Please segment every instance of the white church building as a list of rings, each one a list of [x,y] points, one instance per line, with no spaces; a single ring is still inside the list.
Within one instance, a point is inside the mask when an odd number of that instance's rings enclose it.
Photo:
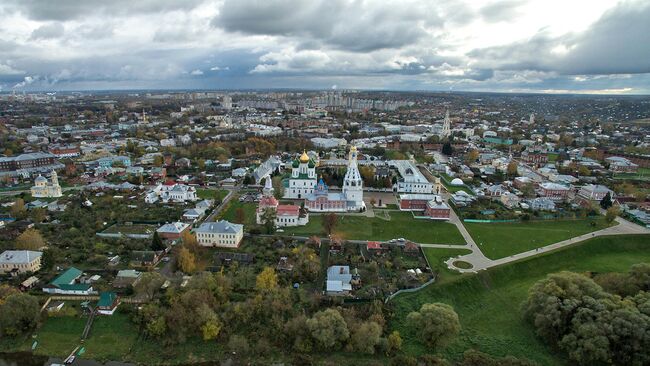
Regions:
[[[62,196],[62,191],[58,181],[58,176],[56,172],[52,170],[51,177],[51,181],[39,174],[35,181],[35,185],[31,189],[31,193],[32,197],[39,198],[57,198]]]
[[[361,176],[358,169],[357,158],[357,148],[353,145],[350,150],[347,171],[344,178],[342,192],[340,193],[330,193],[328,187],[321,178],[312,193],[305,198],[305,207],[311,212],[359,212],[364,211],[366,207],[363,198],[363,184]]]
[[[285,182],[285,187],[284,198],[291,199],[303,199],[313,193],[317,182],[316,169],[316,163],[305,152],[299,158],[292,163],[292,172],[290,177]]]

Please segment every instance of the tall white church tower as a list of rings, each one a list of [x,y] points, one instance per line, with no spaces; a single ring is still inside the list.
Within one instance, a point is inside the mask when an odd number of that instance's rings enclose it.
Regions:
[[[451,122],[449,114],[449,110],[447,110],[443,122],[443,126],[441,134],[442,137],[449,137],[451,134]]]
[[[352,211],[356,211],[365,209],[365,204],[363,200],[363,185],[362,180],[357,163],[357,147],[352,146],[349,153],[349,158],[347,170],[344,179],[342,192],[346,198],[348,206],[348,210]]]

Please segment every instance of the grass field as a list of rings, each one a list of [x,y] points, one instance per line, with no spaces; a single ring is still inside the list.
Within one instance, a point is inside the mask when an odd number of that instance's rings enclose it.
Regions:
[[[201,199],[213,199],[215,200],[222,201],[228,193],[228,191],[223,189],[219,190],[213,189],[198,188],[197,191],[197,196]]]
[[[498,259],[547,245],[608,227],[608,225],[602,217],[597,219],[565,220],[554,220],[530,222],[504,223],[464,223],[466,228],[487,258]],[[593,220],[595,226],[590,225]]]
[[[399,238],[405,238],[420,243],[464,244],[464,240],[454,225],[448,223],[422,219],[414,219],[409,212],[390,211],[388,216],[390,220],[383,218],[370,218],[363,216],[338,216],[338,221],[335,232],[346,239],[371,240],[384,241]],[[301,227],[285,228],[285,233],[305,236],[314,235],[324,236],[322,225],[322,215],[310,215],[309,224]]]
[[[228,202],[228,206],[219,214],[219,219],[226,220],[230,222],[236,222],[236,213],[239,208],[243,209],[244,213],[244,220],[245,230],[249,230],[252,226],[256,225],[256,213],[257,203],[243,203],[238,201],[236,196]]]
[[[633,179],[650,180],[650,168],[647,168],[639,167],[637,172],[635,173],[620,173],[614,174],[614,178],[617,179]]]
[[[642,262],[650,262],[650,236],[641,236],[624,236],[596,238],[577,245],[537,257],[498,267],[473,275],[460,275],[442,283],[435,283],[418,292],[400,295],[393,302],[395,316],[390,322],[391,329],[400,331],[404,340],[404,351],[410,354],[428,353],[425,347],[407,327],[405,321],[408,313],[419,308],[424,303],[441,302],[453,305],[460,318],[462,330],[457,340],[441,352],[445,358],[458,360],[466,349],[473,348],[497,356],[511,355],[528,358],[544,365],[559,365],[568,364],[561,354],[549,348],[535,336],[534,330],[521,319],[520,305],[526,298],[529,287],[550,273],[566,270],[581,272],[626,272],[631,265]]]

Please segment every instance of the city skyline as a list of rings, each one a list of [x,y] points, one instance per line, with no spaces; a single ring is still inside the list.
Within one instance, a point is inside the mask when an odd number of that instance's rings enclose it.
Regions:
[[[650,4],[639,1],[594,1],[589,3],[527,0],[482,1],[478,2],[447,1],[432,3],[421,1],[398,2],[344,1],[328,2],[193,0],[184,2],[168,1],[112,2],[108,4],[98,1],[75,2],[7,1],[0,5],[0,92],[45,90],[210,89],[355,89],[601,94],[650,94],[650,44],[647,40],[650,29]]]

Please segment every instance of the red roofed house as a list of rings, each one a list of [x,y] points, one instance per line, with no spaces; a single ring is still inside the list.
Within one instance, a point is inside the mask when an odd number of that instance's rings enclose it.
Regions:
[[[302,210],[298,205],[280,205],[276,198],[273,195],[273,190],[270,177],[267,177],[265,184],[263,197],[260,200],[256,214],[256,220],[257,224],[263,224],[263,216],[266,210],[272,210],[276,212],[275,226],[278,227],[297,226],[306,225],[309,220],[309,216],[306,210]]]

